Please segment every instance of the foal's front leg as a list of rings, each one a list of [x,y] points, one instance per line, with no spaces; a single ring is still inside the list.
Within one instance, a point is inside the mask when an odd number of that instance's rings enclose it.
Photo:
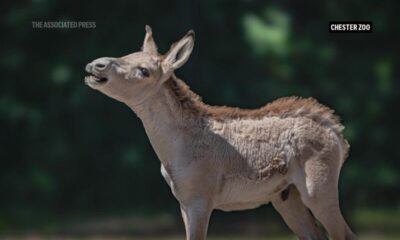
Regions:
[[[186,240],[205,240],[207,235],[207,231],[210,217],[212,212],[211,206],[208,201],[202,199],[191,201],[186,204],[181,204],[181,211],[185,226],[186,234]]]

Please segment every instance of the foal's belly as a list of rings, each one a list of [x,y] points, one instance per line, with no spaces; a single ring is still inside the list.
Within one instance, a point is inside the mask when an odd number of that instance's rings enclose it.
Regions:
[[[288,186],[288,182],[284,176],[277,176],[271,178],[267,180],[263,180],[257,181],[245,179],[227,179],[221,188],[221,192],[216,196],[214,207],[215,209],[219,209],[225,211],[229,211],[251,209],[259,207],[261,205],[269,203],[272,197],[284,190]]]

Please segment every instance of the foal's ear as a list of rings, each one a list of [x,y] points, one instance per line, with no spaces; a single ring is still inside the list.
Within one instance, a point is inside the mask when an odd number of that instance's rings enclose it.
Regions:
[[[154,42],[152,30],[150,26],[146,25],[145,27],[146,33],[143,44],[142,49],[142,51],[152,55],[158,55],[157,46],[155,42]]]
[[[166,73],[171,73],[175,70],[182,66],[189,58],[194,46],[195,34],[193,30],[190,30],[184,37],[172,45],[170,49],[165,55],[163,60],[162,63],[163,72]]]

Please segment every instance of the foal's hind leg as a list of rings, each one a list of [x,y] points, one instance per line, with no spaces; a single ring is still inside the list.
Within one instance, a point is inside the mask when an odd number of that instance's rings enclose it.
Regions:
[[[295,234],[300,240],[323,240],[327,239],[326,235],[322,227],[318,225],[316,221],[310,212],[301,201],[299,193],[295,186],[291,185],[284,191],[273,199],[271,201],[274,207],[280,214],[286,223],[289,227]]]
[[[341,164],[340,154],[339,150],[338,153],[332,152],[328,155],[317,156],[304,162],[302,167],[304,171],[302,178],[304,180],[295,184],[299,191],[302,201],[312,212],[315,217],[322,223],[332,240],[350,240],[357,239],[343,218],[339,205],[338,186],[338,181]]]

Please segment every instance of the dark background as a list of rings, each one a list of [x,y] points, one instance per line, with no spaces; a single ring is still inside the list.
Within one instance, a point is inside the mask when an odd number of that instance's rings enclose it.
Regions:
[[[38,0],[2,2],[0,10],[1,26],[0,49],[0,233],[20,233],[28,229],[53,233],[78,231],[74,226],[91,219],[95,222],[108,222],[101,219],[117,219],[117,227],[129,221],[128,227],[121,227],[121,231],[140,232],[145,228],[138,227],[132,218],[146,219],[152,225],[164,216],[170,224],[160,228],[167,232],[183,231],[177,203],[161,176],[159,163],[138,118],[124,105],[88,88],[83,82],[85,65],[96,58],[106,56],[118,57],[139,50],[143,41],[145,23],[152,27],[160,52],[166,52],[171,44],[191,29],[196,30],[196,43],[190,61],[176,73],[210,104],[256,108],[279,97],[294,95],[306,97],[312,96],[336,110],[346,127],[344,134],[351,144],[350,156],[343,168],[340,182],[341,204],[347,218],[356,231],[397,232],[400,226],[400,167],[399,135],[400,131],[399,96],[399,2],[394,0],[368,1],[355,0],[339,2],[226,0],[186,1],[75,1]],[[238,233],[259,233],[246,225],[270,220],[285,232],[289,232],[270,205],[258,210],[226,214],[216,213],[212,221],[211,233],[218,233],[219,226],[238,226]],[[329,34],[328,21],[347,21],[373,21],[373,33]],[[34,29],[31,21],[94,21],[97,28],[81,29]]]

